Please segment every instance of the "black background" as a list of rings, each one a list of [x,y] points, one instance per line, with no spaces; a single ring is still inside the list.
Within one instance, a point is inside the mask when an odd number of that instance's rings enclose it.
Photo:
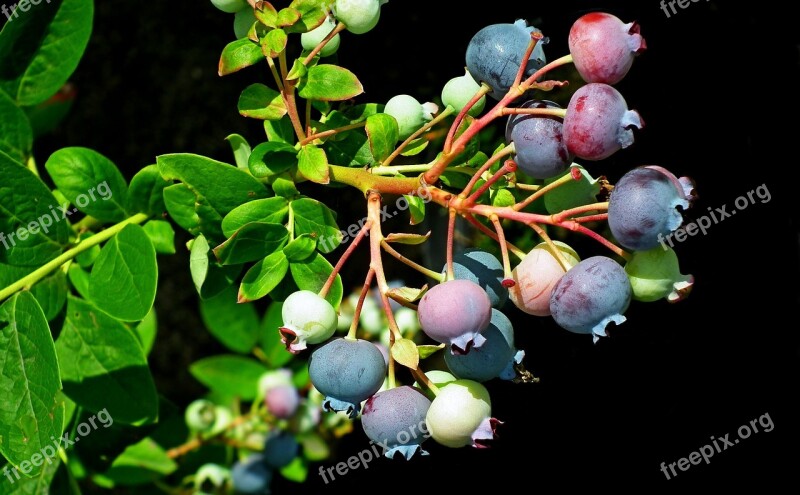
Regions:
[[[397,93],[411,93],[422,101],[435,99],[448,78],[462,74],[464,52],[471,36],[485,25],[526,17],[552,39],[546,51],[550,60],[567,53],[566,38],[572,22],[585,12],[603,9],[627,21],[638,19],[649,47],[618,88],[647,121],[634,146],[605,161],[586,165],[596,175],[606,174],[612,181],[637,164],[659,164],[696,180],[701,198],[687,217],[695,218],[765,183],[773,199],[754,205],[676,247],[684,273],[693,273],[697,282],[690,299],[680,303],[632,304],[625,324],[594,346],[589,338],[559,330],[550,319],[537,319],[512,312],[518,346],[527,350],[526,365],[542,380],[537,386],[490,382],[495,416],[505,422],[492,450],[448,449],[426,442],[432,456],[407,462],[380,460],[325,485],[313,471],[306,486],[276,479],[274,493],[316,493],[408,488],[420,492],[474,490],[480,477],[499,487],[514,485],[522,489],[595,487],[681,490],[693,486],[759,482],[765,490],[797,472],[798,395],[798,236],[796,207],[798,47],[797,32],[787,12],[764,3],[696,2],[667,19],[656,0],[617,2],[512,2],[501,8],[490,2],[393,0],[384,7],[380,26],[364,36],[343,34],[338,63],[356,72],[367,90],[360,100],[383,102]],[[56,133],[38,141],[36,153],[41,162],[57,147],[78,145],[95,148],[119,164],[128,178],[161,153],[193,152],[230,160],[224,137],[238,131],[255,141],[263,136],[258,123],[241,118],[235,111],[239,90],[267,74],[255,68],[223,79],[215,74],[220,49],[232,38],[232,17],[218,12],[207,1],[133,2],[98,2],[94,37],[74,79],[79,96],[72,114]],[[162,259],[158,305],[162,328],[151,360],[161,393],[183,405],[203,391],[184,369],[203,355],[223,352],[201,328],[185,254]],[[668,482],[660,470],[661,462],[672,463],[719,437],[765,414],[771,417],[775,429],[755,435]],[[329,204],[341,214],[340,226],[364,215],[356,192],[329,196]],[[369,447],[358,424],[326,467]],[[363,266],[354,266],[345,279],[349,288],[358,284]]]

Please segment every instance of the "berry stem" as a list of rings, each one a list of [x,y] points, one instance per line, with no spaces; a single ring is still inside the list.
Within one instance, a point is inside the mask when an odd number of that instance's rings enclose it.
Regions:
[[[563,253],[553,241],[543,228],[533,222],[530,226],[548,246],[551,249],[552,253],[566,273],[571,268]]]
[[[472,214],[467,214],[463,217],[475,227],[483,233],[499,243],[500,241],[496,233],[492,231],[487,227],[479,222]],[[521,260],[525,257],[525,253],[519,248],[506,240],[501,246],[504,244],[506,248]]]
[[[447,107],[435,117],[414,132],[405,140],[382,162],[382,166],[386,167],[401,154],[407,146],[437,124],[453,113],[455,111],[451,107]]]
[[[585,223],[597,221],[606,221],[608,218],[608,213],[600,213],[602,214],[590,215],[574,218],[572,220],[579,223]]]
[[[302,62],[303,65],[307,66],[313,59],[325,46],[335,35],[346,29],[346,27],[343,22],[339,22],[329,34],[322,40],[318,44],[305,58]]]
[[[455,278],[454,273],[453,258],[454,240],[456,216],[457,210],[454,208],[449,208],[448,224],[447,235],[446,252],[447,280],[452,280]]]
[[[394,333],[390,331],[389,340],[388,361],[388,381],[387,388],[392,389],[396,387],[395,368],[396,368],[395,361],[393,357],[392,350],[395,343],[396,338]]]
[[[423,266],[404,256],[396,250],[384,239],[381,241],[381,245],[385,251],[403,263],[417,271],[438,282],[443,282],[446,278],[440,273],[438,273]]]
[[[359,326],[360,316],[363,306],[364,301],[369,293],[373,278],[374,278],[375,272],[371,267],[368,272],[364,283],[356,306],[354,312],[353,320],[347,335],[346,338],[350,340],[355,340],[358,326]]]
[[[566,113],[566,109],[558,108],[504,108],[499,111],[501,116],[512,115],[527,115],[550,116],[559,117],[563,119]]]
[[[381,194],[375,191],[370,191],[367,198],[369,231],[370,233],[370,267],[375,273],[384,312],[386,314],[390,331],[396,338],[402,338],[393,313],[387,293],[389,290],[382,261],[381,245],[384,238],[381,226]]]
[[[364,121],[334,129],[331,129],[317,133],[311,134],[307,137],[299,142],[296,148],[300,148],[305,145],[313,142],[313,141],[335,135],[343,132],[362,127],[366,126],[366,121]]]
[[[517,168],[517,164],[512,160],[507,160],[505,164],[477,190],[463,201],[468,205],[476,204],[475,203],[480,197],[483,194],[494,184],[504,176],[509,173],[515,172]]]
[[[420,368],[416,368],[418,369],[411,370],[411,372],[417,382],[423,385],[431,391],[435,396],[439,394],[440,390],[427,376]]]
[[[515,148],[513,143],[511,143],[488,159],[473,175],[468,183],[465,187],[460,196],[466,197],[471,191],[486,171],[487,171],[499,160],[515,152]]]
[[[458,129],[471,108],[483,97],[487,94],[492,91],[491,87],[485,83],[482,83],[479,89],[461,110],[457,115],[448,132],[443,149],[445,153],[449,153],[452,147],[454,137]]]
[[[339,259],[332,272],[326,281],[319,293],[320,297],[326,297],[336,277],[348,259],[366,234],[368,233],[371,226],[372,220],[368,220],[363,226],[351,243]]]
[[[513,283],[513,279],[511,271],[507,245],[503,228],[499,218],[495,215],[491,215],[489,218],[493,225],[497,234],[497,238],[501,251],[501,255],[504,272],[503,286],[508,288],[507,283]]]
[[[566,210],[552,216],[555,223],[559,223],[570,217],[594,211],[608,211],[609,202],[601,202],[587,205],[584,205]]]
[[[581,233],[595,240],[606,247],[613,252],[624,259],[629,260],[631,255],[599,234],[575,221],[570,220],[562,222],[557,225],[568,229],[572,231]]]
[[[512,88],[520,85],[530,58],[535,48],[544,37],[543,34],[537,31],[530,32],[531,39],[522,58],[521,57],[520,63]]]
[[[280,92],[283,93],[284,87],[282,79],[275,64],[273,59],[269,57],[265,57],[267,61],[269,67],[277,86]]]
[[[580,170],[576,167],[572,167],[570,173],[565,175],[551,183],[537,189],[534,193],[524,200],[512,206],[513,210],[518,211],[522,210],[545,194],[571,181],[580,179],[581,175]]]

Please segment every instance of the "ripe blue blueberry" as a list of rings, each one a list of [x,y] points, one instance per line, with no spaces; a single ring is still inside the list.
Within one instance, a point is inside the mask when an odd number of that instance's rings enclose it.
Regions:
[[[374,395],[367,400],[361,417],[362,427],[369,438],[383,447],[385,456],[392,459],[398,452],[406,459],[410,459],[415,453],[420,452],[422,456],[428,453],[420,448],[420,444],[428,438],[425,422],[425,417],[432,402],[419,390],[409,386],[402,386],[380,392]]]
[[[520,170],[532,177],[538,179],[547,179],[560,174],[572,163],[573,157],[567,148],[563,138],[563,124],[560,118],[548,116],[519,114],[510,116],[506,128],[506,142],[514,142],[516,161]],[[556,103],[543,100],[531,100],[522,104],[521,108],[560,108]]]
[[[345,338],[338,338],[313,351],[309,363],[309,374],[312,383],[320,393],[326,396],[323,405],[324,410],[345,411],[354,419],[360,411],[360,403],[378,391],[383,384],[387,369],[382,352],[372,343],[365,340],[352,340]]]
[[[608,225],[615,239],[624,247],[634,250],[647,250],[657,246],[662,239],[680,226],[683,221],[682,213],[678,209],[685,210],[689,207],[693,198],[689,181],[685,178],[678,179],[670,172],[660,167],[645,166],[631,170],[619,180],[611,194],[608,212]]]
[[[265,441],[263,453],[264,462],[270,467],[277,469],[284,467],[291,463],[298,455],[300,447],[294,435],[286,431],[280,430],[274,430],[268,434]]]
[[[466,51],[466,63],[468,70],[476,81],[487,83],[493,90],[490,94],[494,99],[499,100],[505,96],[513,83],[523,58],[531,40],[531,32],[541,32],[532,26],[528,26],[526,20],[520,19],[513,23],[495,24],[482,28],[471,40]],[[541,40],[525,64],[525,75],[530,76],[545,65],[546,62]]]
[[[251,455],[245,459],[236,462],[231,471],[234,488],[237,493],[252,495],[262,495],[268,493],[273,474],[272,470],[267,464],[262,454],[257,453]]]
[[[626,272],[615,260],[602,256],[593,256],[582,261],[568,271],[559,281],[551,294],[550,305],[552,315],[556,323],[563,328],[574,333],[591,334],[595,343],[602,336],[607,336],[606,326],[610,323],[621,324],[627,319],[622,315],[628,308],[632,295],[632,288]]]
[[[514,364],[519,364],[524,356],[524,351],[517,352],[514,343],[514,331],[510,320],[503,313],[496,309],[492,309],[492,316],[490,326],[481,333],[486,338],[486,342],[479,348],[473,349],[467,354],[462,355],[444,354],[445,362],[452,373],[459,378],[482,382],[498,377],[508,380],[515,378]]]

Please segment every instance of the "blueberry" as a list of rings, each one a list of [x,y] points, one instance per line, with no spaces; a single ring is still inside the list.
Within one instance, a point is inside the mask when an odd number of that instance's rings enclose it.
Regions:
[[[428,410],[426,417],[426,423],[428,431],[437,443],[452,448],[457,448],[470,445],[477,448],[488,448],[487,441],[495,439],[495,428],[499,421],[491,417],[491,402],[489,394],[485,387],[479,383],[469,380],[457,380],[445,385],[439,392]]]
[[[514,331],[511,322],[503,313],[496,309],[492,309],[492,316],[490,326],[481,333],[486,338],[486,342],[479,348],[473,349],[468,353],[463,355],[454,355],[450,353],[445,353],[444,358],[447,365],[453,374],[459,378],[482,382],[499,377],[506,379],[513,379],[516,375],[513,365],[519,363],[524,353],[518,354],[514,344]]]
[[[646,43],[640,34],[639,26],[636,22],[625,24],[618,18],[608,13],[597,12],[584,15],[573,24],[569,34],[568,43],[575,67],[585,81],[615,84],[624,78],[633,63],[635,56],[646,49]]]
[[[269,493],[269,487],[273,476],[273,472],[267,464],[262,454],[255,453],[245,459],[236,462],[231,470],[234,487],[237,493],[252,495],[261,495]]]
[[[280,329],[282,339],[288,350],[295,354],[306,348],[308,344],[318,344],[330,338],[335,332],[337,325],[337,315],[332,305],[316,293],[306,290],[301,290],[290,295],[284,302],[282,308],[283,325]]]
[[[625,266],[625,270],[629,277],[633,292],[633,299],[645,302],[650,302],[665,298],[670,302],[677,302],[687,297],[692,287],[694,280],[693,275],[681,275],[677,256],[671,248],[660,246],[647,251],[635,251]]]
[[[572,162],[573,158],[564,141],[563,134],[563,124],[560,118],[548,116],[519,114],[510,116],[506,128],[506,141],[514,143],[515,149],[516,161],[520,170],[530,176],[537,179],[547,179],[563,173]],[[531,100],[522,104],[521,108],[560,108],[557,104],[543,100]]]
[[[429,337],[438,342],[448,344],[452,353],[467,353],[472,348],[480,347],[486,340],[480,333],[488,327],[491,317],[491,302],[485,291],[477,284],[468,280],[460,280],[456,279],[439,284],[430,289],[421,299],[418,306],[418,316],[421,328]]]
[[[425,420],[431,401],[417,389],[407,386],[402,386],[380,392],[369,398],[366,403],[361,417],[362,427],[369,438],[385,448],[384,455],[389,458],[393,458],[398,452],[406,459],[410,459],[415,453],[419,452],[423,455],[428,455],[420,446],[423,441],[427,439]]]
[[[501,308],[508,299],[508,290],[502,284],[504,277],[503,267],[499,260],[492,254],[482,250],[473,248],[454,255],[453,260],[454,275],[456,280],[468,280],[480,286],[486,292],[489,297],[492,307]],[[446,264],[442,269],[442,273],[446,273]]]
[[[288,432],[281,430],[273,431],[268,434],[265,441],[263,453],[264,462],[270,467],[277,469],[284,467],[291,463],[298,455],[300,447],[294,435]]]

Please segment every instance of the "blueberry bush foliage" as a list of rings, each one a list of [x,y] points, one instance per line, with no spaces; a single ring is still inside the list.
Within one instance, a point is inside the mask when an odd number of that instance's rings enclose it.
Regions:
[[[0,400],[0,494],[81,493],[82,485],[104,490],[128,486],[132,493],[267,493],[275,476],[302,483],[311,464],[328,458],[333,443],[357,425],[392,458],[421,455],[428,439],[447,447],[489,447],[500,421],[492,416],[488,380],[537,383],[515,342],[508,310],[552,319],[563,329],[600,340],[611,326],[623,324],[631,301],[680,300],[688,294],[693,279],[680,273],[675,253],[661,241],[677,228],[694,197],[693,184],[658,165],[645,164],[626,173],[615,187],[603,177],[603,160],[631,145],[645,123],[613,85],[626,77],[646,45],[638,25],[598,11],[577,19],[568,34],[570,53],[554,59],[547,52],[548,37],[522,19],[484,27],[465,48],[465,73],[446,75],[438,101],[425,103],[405,93],[384,102],[365,102],[359,76],[333,62],[336,50],[350,48],[392,10],[385,0],[294,0],[286,2],[211,0],[233,22],[236,38],[220,50],[219,76],[250,69],[255,80],[241,91],[237,109],[243,117],[263,121],[263,135],[230,135],[230,164],[189,153],[164,154],[127,179],[100,150],[72,147],[57,150],[40,165],[32,154],[32,139],[56,125],[69,107],[69,80],[92,34],[92,0],[45,1],[7,23],[0,34]],[[190,251],[190,271],[204,324],[225,351],[193,363],[189,372],[209,390],[183,410],[159,394],[146,361],[156,339],[157,256],[172,256],[179,248]],[[363,203],[364,220],[350,226],[337,223],[337,213],[312,194],[322,184]],[[565,109],[547,98],[569,83],[551,77],[552,70],[572,64],[580,77]],[[481,248],[455,253],[456,218],[464,218],[485,241]],[[423,287],[406,287],[383,267],[387,256],[430,279]],[[445,252],[446,266],[426,266],[402,253],[408,244]],[[420,227],[426,217],[445,214],[446,243],[438,247]],[[345,263],[358,264],[365,280],[352,295],[346,295],[340,272]],[[402,211],[410,226],[403,232],[387,232],[384,220],[389,208]],[[602,253],[582,258],[569,239],[589,238]],[[175,246],[175,227],[189,232],[190,243]],[[359,244],[368,247],[368,261],[351,256]],[[424,366],[437,353],[447,369]],[[262,66],[266,80],[258,80],[252,66]]]

